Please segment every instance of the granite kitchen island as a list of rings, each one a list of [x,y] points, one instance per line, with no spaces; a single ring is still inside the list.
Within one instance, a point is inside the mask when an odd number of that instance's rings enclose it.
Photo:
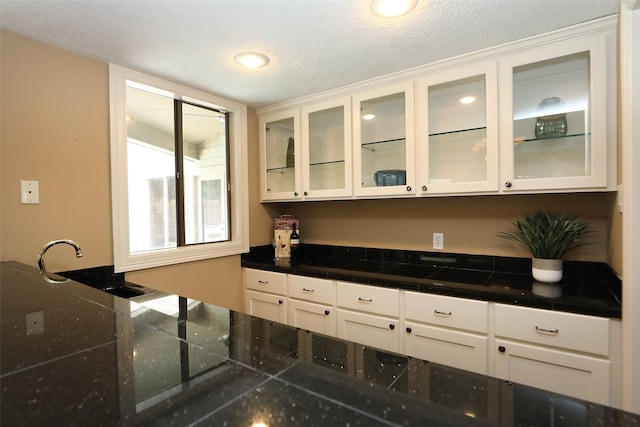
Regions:
[[[1,402],[0,425],[7,426],[86,426],[152,425],[273,426],[321,425],[326,426],[423,425],[572,425],[631,426],[640,424],[640,416],[610,408],[400,355],[385,353],[351,342],[316,334],[185,298],[148,290],[135,298],[125,299],[74,281],[60,284],[47,284],[32,266],[6,261],[2,264],[1,351],[0,362]]]

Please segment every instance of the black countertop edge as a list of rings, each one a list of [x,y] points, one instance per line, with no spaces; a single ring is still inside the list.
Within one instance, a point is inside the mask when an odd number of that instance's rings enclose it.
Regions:
[[[621,282],[609,266],[603,263],[571,261],[564,261],[564,280],[554,287],[560,288],[561,295],[552,297],[534,294],[534,282],[530,275],[531,260],[527,258],[514,258],[486,256],[343,247],[335,247],[323,245],[302,245],[298,260],[292,267],[290,260],[274,260],[272,246],[252,247],[250,253],[242,255],[242,267],[341,281],[354,282],[369,285],[488,301],[544,309],[613,318],[621,318]],[[428,279],[440,275],[444,272],[444,277],[451,274],[472,277],[472,282]],[[402,266],[399,270],[415,273],[416,277],[386,273],[384,265]],[[484,266],[480,269],[468,268],[470,266]],[[493,270],[486,270],[487,265]],[[426,272],[433,272],[422,276]]]

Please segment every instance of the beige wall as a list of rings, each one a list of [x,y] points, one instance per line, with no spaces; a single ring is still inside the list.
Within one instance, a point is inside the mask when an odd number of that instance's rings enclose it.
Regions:
[[[70,237],[80,244],[86,255],[76,260],[70,248],[56,247],[47,254],[47,264],[52,272],[113,264],[110,195],[108,68],[107,64],[7,33],[1,32],[1,203],[0,258],[34,265],[37,253],[48,240]],[[562,210],[582,215],[592,220],[598,232],[593,244],[571,253],[569,259],[609,261],[619,272],[621,231],[615,210],[615,195],[605,193],[560,195],[498,196],[260,204],[259,200],[258,127],[255,112],[249,109],[250,245],[254,246],[270,244],[272,237],[272,218],[283,213],[297,214],[302,222],[302,242],[418,250],[431,250],[431,232],[445,233],[445,250],[452,252],[520,256],[529,255],[494,237],[495,233],[508,227],[512,216],[538,208]],[[239,256],[223,258],[128,273],[127,280],[239,310],[242,306],[242,276]],[[19,184],[20,179],[40,181],[40,205],[20,205]]]
[[[514,216],[527,213],[536,209],[546,209],[580,215],[591,221],[596,234],[590,238],[591,244],[568,253],[566,259],[607,262],[610,243],[610,211],[616,195],[608,193],[582,194],[478,196],[472,197],[448,197],[390,200],[373,200],[287,204],[281,206],[282,212],[296,215],[300,218],[301,242],[308,243],[346,245],[358,245],[369,247],[432,251],[432,232],[444,232],[444,246],[446,252],[524,257],[531,256],[526,251],[496,237],[497,232],[511,229],[510,221]]]
[[[61,271],[113,264],[110,190],[108,64],[62,50],[3,31],[0,35],[1,63],[1,130],[0,139],[1,185],[0,259],[17,261],[32,265],[36,265],[36,255],[44,244],[52,239],[71,238],[83,248],[84,258],[76,259],[70,247],[56,246],[47,253],[47,266],[50,271]],[[127,280],[238,310],[243,309],[242,276],[239,256],[223,258],[127,273]],[[250,161],[252,165],[251,186],[257,189],[257,121],[254,111],[249,112]],[[20,205],[19,180],[39,180],[40,205]],[[261,207],[255,202],[252,206],[252,229],[260,236]]]

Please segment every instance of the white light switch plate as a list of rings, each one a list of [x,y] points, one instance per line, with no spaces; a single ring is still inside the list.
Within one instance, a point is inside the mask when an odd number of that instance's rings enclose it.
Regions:
[[[38,181],[34,181],[20,180],[21,200],[21,204],[39,204],[39,185]]]

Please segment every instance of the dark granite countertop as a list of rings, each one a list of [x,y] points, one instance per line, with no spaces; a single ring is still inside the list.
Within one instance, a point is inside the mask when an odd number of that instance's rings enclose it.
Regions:
[[[317,245],[302,245],[298,260],[293,265],[289,259],[275,261],[273,248],[269,246],[255,247],[242,257],[242,266],[252,268],[322,278],[474,299],[612,318],[621,318],[621,281],[605,263],[565,261],[563,281],[553,286],[537,282],[531,277],[531,259],[458,254]]]
[[[640,424],[639,415],[412,358],[384,353],[355,343],[311,333],[197,301],[153,291],[128,300],[73,281],[61,284],[47,284],[33,267],[14,262],[1,264],[0,422],[1,426],[206,426],[367,426],[582,425],[627,426]],[[43,312],[43,333],[27,334],[26,313]]]

